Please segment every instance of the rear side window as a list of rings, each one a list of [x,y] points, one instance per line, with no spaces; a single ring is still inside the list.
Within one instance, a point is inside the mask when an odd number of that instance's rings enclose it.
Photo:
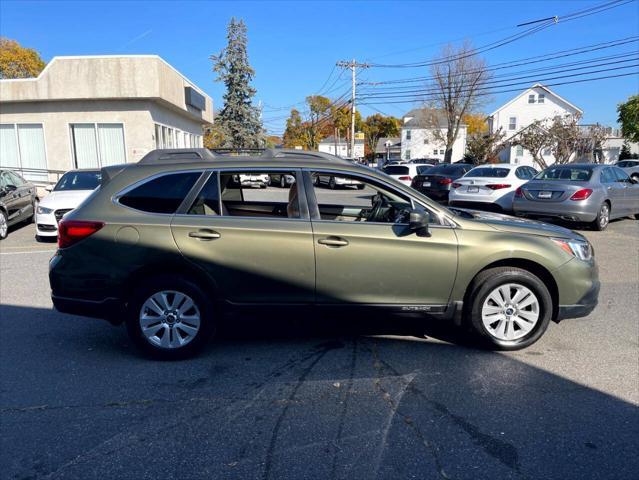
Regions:
[[[543,171],[534,178],[541,180],[580,181],[589,181],[592,175],[593,169],[589,167],[575,167],[562,166],[558,167],[550,167]]]
[[[482,177],[499,178],[503,178],[507,177],[510,172],[509,168],[484,167],[477,167],[479,168],[474,168],[465,175],[467,177]]]
[[[170,214],[174,213],[178,208],[201,174],[201,172],[189,172],[183,173],[167,174],[148,181],[126,193],[118,200],[121,204],[144,212]]]

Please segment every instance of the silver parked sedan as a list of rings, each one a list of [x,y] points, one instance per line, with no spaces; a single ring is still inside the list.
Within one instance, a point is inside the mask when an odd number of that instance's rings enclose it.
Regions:
[[[614,165],[623,169],[631,178],[639,182],[639,160],[631,159],[629,160],[623,160],[619,161]]]
[[[611,219],[633,215],[639,220],[639,184],[629,177],[625,171],[615,166],[594,164],[568,164],[548,167],[532,180],[517,189],[513,203],[513,209],[516,215],[541,218],[547,217],[579,222],[589,222],[596,230],[604,230]]]

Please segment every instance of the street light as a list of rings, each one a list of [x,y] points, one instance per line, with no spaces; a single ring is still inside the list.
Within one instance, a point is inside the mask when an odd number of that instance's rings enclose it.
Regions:
[[[387,164],[390,160],[390,147],[392,146],[392,142],[389,140],[388,139],[385,143],[386,151],[386,162]]]

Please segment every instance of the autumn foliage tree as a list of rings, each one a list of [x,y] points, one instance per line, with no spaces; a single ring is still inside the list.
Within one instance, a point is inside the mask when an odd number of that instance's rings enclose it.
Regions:
[[[365,119],[362,127],[365,137],[366,146],[369,154],[374,153],[378,140],[384,137],[390,137],[399,135],[400,125],[399,119],[392,117],[387,117],[380,114],[373,114]]]
[[[5,37],[0,37],[0,79],[15,79],[37,77],[46,65],[36,50],[23,47],[16,41]]]

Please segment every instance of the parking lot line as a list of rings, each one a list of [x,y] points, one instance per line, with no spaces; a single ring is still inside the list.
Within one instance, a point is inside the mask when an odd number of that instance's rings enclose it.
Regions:
[[[44,253],[53,253],[57,250],[51,249],[49,250],[28,250],[24,251],[6,252],[0,252],[0,255],[14,255],[23,254]]]

